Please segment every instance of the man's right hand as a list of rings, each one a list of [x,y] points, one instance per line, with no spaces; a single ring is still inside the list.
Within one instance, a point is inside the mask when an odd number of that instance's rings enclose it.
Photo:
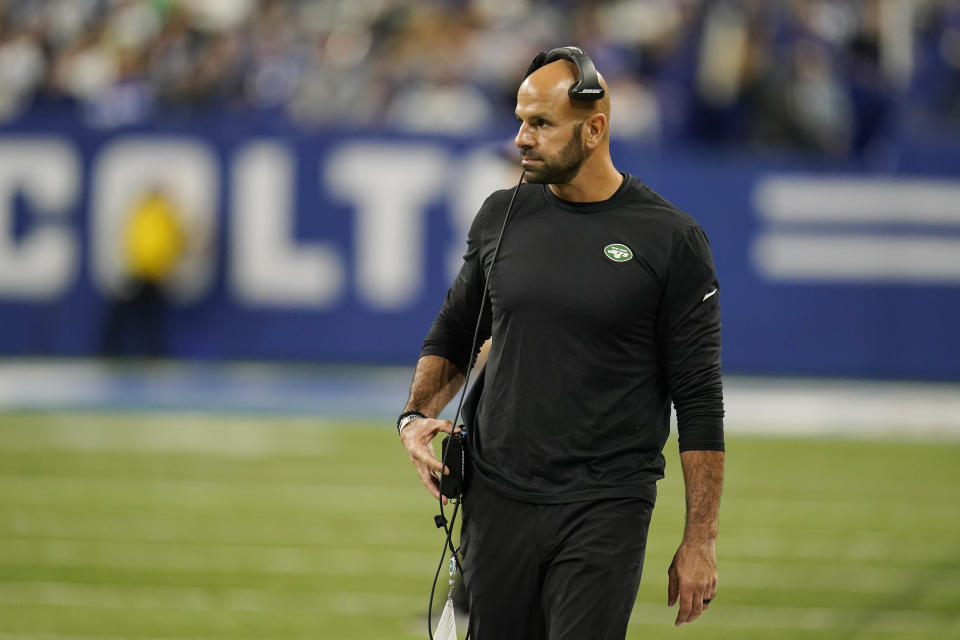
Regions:
[[[449,434],[454,431],[453,425],[450,421],[430,418],[420,418],[411,421],[404,427],[400,436],[403,444],[420,478],[424,485],[435,499],[441,499],[438,477],[442,470],[445,475],[449,475],[449,468],[444,468],[440,460],[435,457],[432,440],[441,432]],[[447,503],[447,497],[442,497],[443,504]]]

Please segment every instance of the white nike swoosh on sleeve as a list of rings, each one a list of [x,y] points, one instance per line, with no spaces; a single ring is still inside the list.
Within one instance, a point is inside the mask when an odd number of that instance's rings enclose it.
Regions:
[[[703,298],[701,302],[705,301],[717,293],[718,289],[713,289],[713,290],[707,293]]]

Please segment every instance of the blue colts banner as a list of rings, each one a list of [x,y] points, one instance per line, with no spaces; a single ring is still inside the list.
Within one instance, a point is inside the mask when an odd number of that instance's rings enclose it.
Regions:
[[[458,266],[472,217],[491,190],[512,187],[520,171],[507,137],[479,140],[375,134],[292,134],[237,120],[171,124],[108,132],[89,130],[71,122],[44,123],[0,132],[0,355],[88,356],[103,353],[113,331],[160,334],[164,354],[172,357],[410,364]],[[721,287],[725,370],[734,373],[960,379],[960,150],[904,152],[897,174],[876,175],[857,166],[699,154],[691,152],[664,153],[620,143],[613,147],[614,161],[698,219],[710,236]],[[130,218],[147,199],[158,195],[179,220],[184,246],[157,299],[117,325],[117,311],[133,297],[124,250]]]

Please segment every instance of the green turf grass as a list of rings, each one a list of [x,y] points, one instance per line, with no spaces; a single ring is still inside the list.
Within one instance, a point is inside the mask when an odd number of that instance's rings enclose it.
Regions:
[[[317,419],[183,414],[33,414],[0,414],[0,640],[181,639],[347,639],[424,638],[427,592],[443,541],[431,522],[435,509],[400,447],[393,426]],[[629,638],[960,638],[960,444],[729,438],[726,489],[721,513],[720,588],[716,605],[695,624],[674,630],[675,609],[666,608],[666,569],[680,537],[683,519],[682,485],[675,441],[667,444],[668,467],[651,528],[645,573],[630,629]]]

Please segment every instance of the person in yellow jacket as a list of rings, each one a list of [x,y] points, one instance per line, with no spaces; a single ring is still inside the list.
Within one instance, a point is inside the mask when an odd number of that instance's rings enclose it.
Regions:
[[[153,190],[133,209],[124,233],[123,243],[127,272],[132,279],[161,286],[169,281],[184,255],[186,243],[185,235],[179,215],[169,198],[161,191]]]
[[[172,199],[161,189],[153,189],[135,203],[131,209],[121,236],[121,248],[129,296],[114,300],[109,310],[102,343],[106,355],[143,355],[156,357],[166,355],[166,296],[164,289],[170,282],[183,259],[187,248],[187,237],[181,215]]]

